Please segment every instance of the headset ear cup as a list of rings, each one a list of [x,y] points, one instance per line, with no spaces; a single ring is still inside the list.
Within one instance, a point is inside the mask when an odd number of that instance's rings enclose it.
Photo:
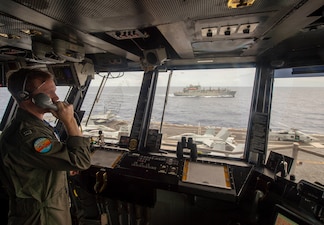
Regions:
[[[24,101],[29,99],[30,97],[30,96],[29,92],[25,91],[20,91],[17,95],[17,96],[20,101]]]

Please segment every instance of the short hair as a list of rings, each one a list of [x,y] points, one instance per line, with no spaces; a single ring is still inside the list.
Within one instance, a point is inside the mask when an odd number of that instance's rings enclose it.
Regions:
[[[22,68],[8,75],[7,85],[8,89],[12,96],[19,102],[23,101],[20,96],[19,98],[19,94],[23,92],[27,92],[29,94],[36,90],[38,85],[43,82],[47,80],[54,79],[54,76],[50,73],[37,68]]]

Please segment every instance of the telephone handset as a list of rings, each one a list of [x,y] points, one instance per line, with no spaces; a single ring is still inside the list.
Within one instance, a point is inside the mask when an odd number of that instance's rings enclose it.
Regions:
[[[43,93],[40,93],[36,95],[32,98],[32,100],[34,103],[36,105],[41,108],[46,109],[50,109],[56,111],[58,110],[57,106],[54,104],[49,96]]]

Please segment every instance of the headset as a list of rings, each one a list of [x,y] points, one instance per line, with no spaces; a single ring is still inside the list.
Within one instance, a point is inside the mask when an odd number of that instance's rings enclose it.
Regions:
[[[28,75],[26,75],[26,76],[23,83],[22,89],[23,90],[18,92],[16,97],[17,97],[19,101],[25,101],[29,99],[30,97],[30,91],[29,93],[26,89],[26,85],[28,77]]]
[[[55,111],[59,110],[55,104],[54,105],[50,97],[43,93],[40,93],[32,97],[32,102],[39,107],[45,109],[51,109]],[[26,75],[26,76],[23,83],[22,89],[23,90],[18,92],[16,97],[17,97],[19,101],[25,101],[31,98],[32,93],[46,83],[44,82],[31,92],[28,92],[26,89],[26,85],[28,77],[28,75]]]

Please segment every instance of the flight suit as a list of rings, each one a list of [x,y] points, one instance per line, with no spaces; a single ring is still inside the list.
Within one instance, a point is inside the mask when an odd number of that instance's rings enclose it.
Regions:
[[[70,225],[71,223],[69,194],[68,190],[67,175],[67,171],[72,170],[84,170],[90,167],[90,142],[88,138],[75,136],[69,136],[65,143],[59,141],[52,127],[33,115],[22,109],[18,108],[16,117],[6,129],[2,133],[0,137],[0,173],[2,181],[9,191],[10,205],[8,225]]]

